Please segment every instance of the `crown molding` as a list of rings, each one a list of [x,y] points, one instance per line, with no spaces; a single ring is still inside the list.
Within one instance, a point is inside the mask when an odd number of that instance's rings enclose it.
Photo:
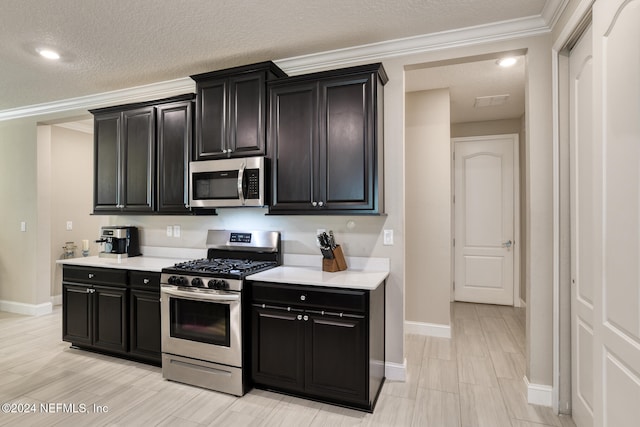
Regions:
[[[195,83],[190,77],[178,79],[129,88],[80,97],[10,109],[0,111],[0,121],[77,110],[85,110],[109,106],[149,100],[163,98],[185,93],[195,93]]]
[[[273,61],[287,74],[292,75],[323,69],[337,68],[355,63],[364,63],[408,55],[533,36],[549,33],[569,0],[548,0],[541,15],[441,32],[329,51],[281,59]],[[10,109],[0,111],[0,121],[77,110],[86,110],[108,106],[154,99],[195,92],[195,81],[186,77],[178,79],[86,96]]]
[[[356,62],[379,61],[383,59],[473,45],[490,42],[507,40],[532,36],[548,33],[550,29],[542,15],[448,31],[392,40],[371,44],[288,58],[274,61],[278,66],[290,75],[294,75],[325,68],[335,68]]]

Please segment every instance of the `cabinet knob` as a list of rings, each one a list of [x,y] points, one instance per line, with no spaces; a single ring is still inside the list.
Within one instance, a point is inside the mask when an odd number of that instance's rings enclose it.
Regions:
[[[148,278],[144,278],[143,281],[144,284],[149,284],[150,280]]]
[[[89,279],[93,279],[95,276],[94,274],[90,273],[89,272],[88,277]]]
[[[321,207],[324,205],[324,202],[320,201],[319,203],[318,201],[318,206]]]
[[[306,300],[306,296],[305,295],[301,295],[300,298],[301,301],[305,301]]]
[[[308,315],[304,315],[303,317],[304,321],[308,321],[309,318]]]
[[[312,206],[316,207],[317,206],[317,202],[316,201],[312,201]]]
[[[300,315],[297,315],[297,320],[302,320],[302,315],[298,314]]]

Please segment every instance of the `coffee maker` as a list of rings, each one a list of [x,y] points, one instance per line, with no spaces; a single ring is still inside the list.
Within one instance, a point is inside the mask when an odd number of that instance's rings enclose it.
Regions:
[[[131,226],[102,226],[100,239],[95,242],[103,244],[103,251],[99,252],[99,257],[106,257],[119,259],[141,255],[140,251],[138,231],[137,227]]]

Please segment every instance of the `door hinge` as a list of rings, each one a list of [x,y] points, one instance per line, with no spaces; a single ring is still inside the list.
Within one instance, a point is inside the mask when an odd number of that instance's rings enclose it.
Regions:
[[[453,247],[455,247],[455,237],[453,240]]]

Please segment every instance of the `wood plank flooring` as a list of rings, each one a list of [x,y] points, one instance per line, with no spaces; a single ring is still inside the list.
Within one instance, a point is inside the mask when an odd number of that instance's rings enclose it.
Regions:
[[[240,398],[163,380],[160,368],[70,348],[69,344],[61,341],[61,311],[59,306],[49,315],[32,317],[0,312],[0,403],[35,409],[35,413],[10,413],[0,412],[0,426],[294,426],[324,426],[545,427],[575,427],[570,417],[556,416],[551,409],[527,404],[523,379],[525,368],[524,310],[508,307],[461,303],[453,303],[452,307],[453,339],[448,339],[409,335],[405,336],[405,353],[407,360],[407,382],[386,382],[374,413],[370,414],[254,389]]]

